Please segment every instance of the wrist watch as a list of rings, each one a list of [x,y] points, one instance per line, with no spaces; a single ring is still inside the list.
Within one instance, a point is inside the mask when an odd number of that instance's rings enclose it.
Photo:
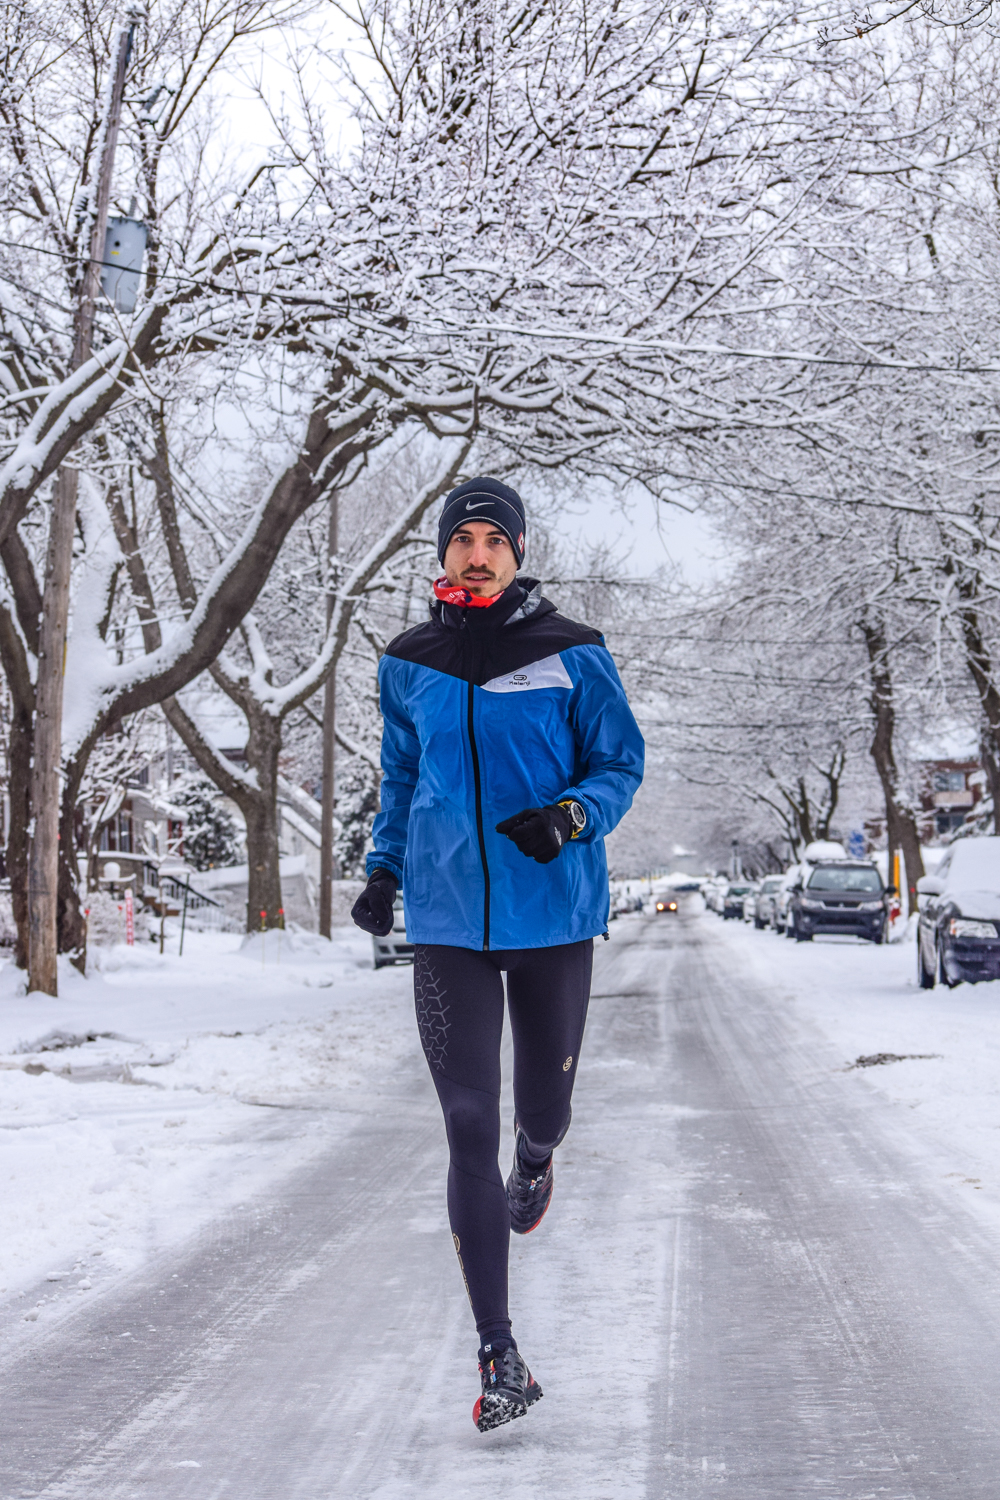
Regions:
[[[565,799],[560,801],[558,805],[564,808],[568,812],[572,826],[571,839],[576,839],[586,827],[587,817],[585,810],[579,802],[573,799]]]

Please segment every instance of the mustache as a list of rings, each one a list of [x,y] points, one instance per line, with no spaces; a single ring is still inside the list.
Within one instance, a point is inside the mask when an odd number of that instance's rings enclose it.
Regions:
[[[471,573],[475,573],[484,574],[491,578],[496,578],[496,573],[488,567],[485,566],[481,567],[469,567],[462,571],[460,576],[464,578]]]

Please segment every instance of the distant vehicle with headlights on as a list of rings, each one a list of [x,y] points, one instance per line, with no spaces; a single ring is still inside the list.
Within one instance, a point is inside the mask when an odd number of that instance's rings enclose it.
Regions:
[[[917,953],[918,980],[922,988],[933,988],[937,979],[952,988],[962,981],[972,983],[1000,978],[1000,836],[962,838],[949,849],[936,872],[917,881],[918,904],[922,907],[918,922]]]
[[[655,911],[658,913],[664,913],[669,914],[678,912],[678,902],[675,896],[666,895],[658,898],[655,904]]]
[[[799,941],[811,941],[816,934],[857,936],[876,943],[884,942],[886,933],[889,895],[876,866],[869,861],[845,859],[818,859],[814,864],[802,866],[802,873],[790,892],[787,914],[788,935]]]

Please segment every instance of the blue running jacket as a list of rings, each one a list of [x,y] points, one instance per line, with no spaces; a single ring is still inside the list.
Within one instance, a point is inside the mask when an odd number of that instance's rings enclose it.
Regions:
[[[379,682],[383,717],[381,811],[375,819],[367,869],[390,869],[404,887],[406,929],[410,942],[486,949],[546,947],[590,938],[606,930],[610,896],[603,839],[627,812],[643,774],[644,744],[613,661],[599,632],[562,617],[529,578],[515,583],[489,608],[466,608],[434,601],[430,620],[392,640],[380,663]],[[587,826],[550,864],[540,865],[495,831],[496,823],[527,808],[552,804],[569,796],[580,802],[587,814]]]

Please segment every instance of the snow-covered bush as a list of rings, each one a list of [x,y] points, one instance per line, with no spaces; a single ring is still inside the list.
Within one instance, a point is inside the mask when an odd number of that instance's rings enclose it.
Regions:
[[[217,788],[206,776],[190,776],[173,785],[169,792],[169,802],[183,817],[183,856],[198,871],[238,864],[242,856],[241,842],[235,821],[225,808]]]

